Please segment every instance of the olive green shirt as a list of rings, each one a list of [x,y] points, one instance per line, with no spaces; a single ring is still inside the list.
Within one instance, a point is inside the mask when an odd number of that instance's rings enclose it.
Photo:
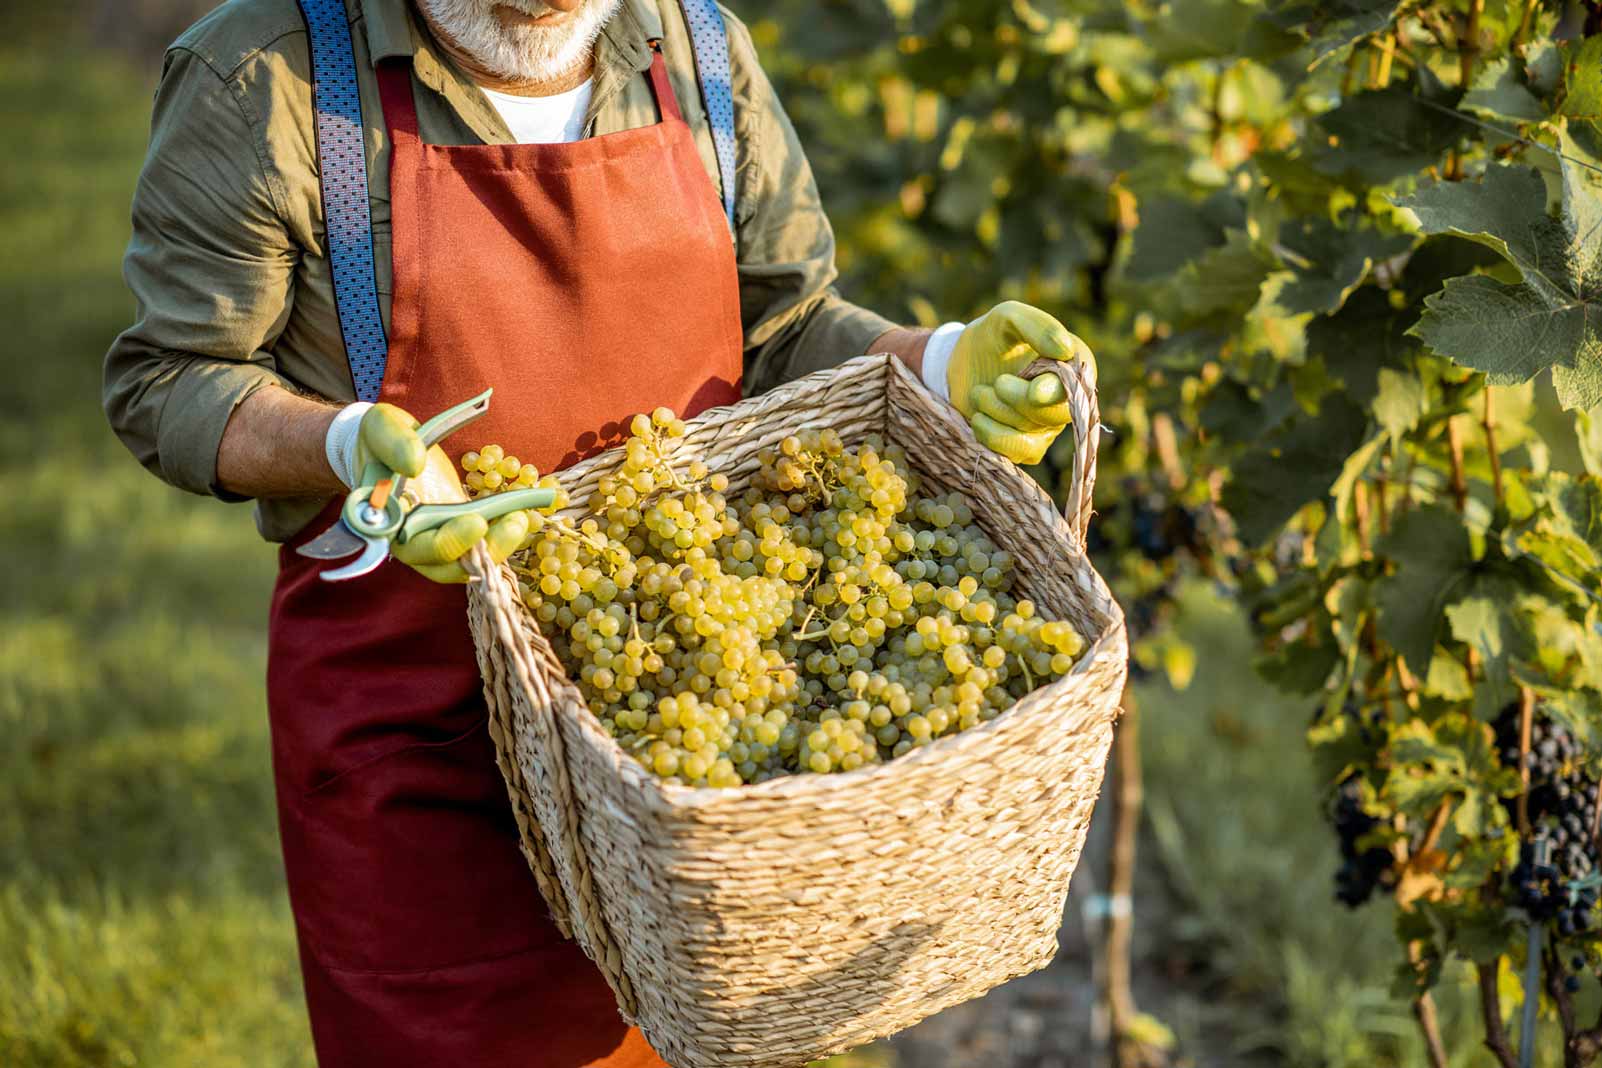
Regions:
[[[336,312],[319,185],[307,34],[296,0],[232,0],[194,25],[168,51],[156,96],[150,149],[136,189],[124,276],[137,301],[136,322],[115,341],[106,357],[103,402],[113,428],[142,464],[175,487],[235,499],[216,484],[218,445],[234,408],[260,387],[281,386],[342,403],[355,397]],[[835,294],[834,241],[805,154],[761,67],[746,27],[727,13],[737,134],[736,243],[748,393],[863,353],[891,323]],[[374,63],[411,55],[422,138],[438,144],[508,143],[512,137],[489,100],[438,48],[407,0],[347,0],[364,111],[377,287],[386,327],[392,290],[387,135],[382,125]],[[613,133],[659,121],[647,75],[651,38],[661,38],[672,85],[714,185],[720,181],[682,10],[674,0],[626,0],[599,39],[585,136]],[[303,526],[323,503],[309,498],[257,501],[258,527],[270,540],[285,540]],[[652,338],[643,326],[636,358],[649,358]]]

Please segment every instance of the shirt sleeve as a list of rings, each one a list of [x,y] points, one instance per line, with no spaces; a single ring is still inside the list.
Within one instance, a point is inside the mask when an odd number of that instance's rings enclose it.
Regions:
[[[281,219],[282,188],[268,168],[265,144],[247,98],[194,53],[176,48],[168,54],[156,96],[150,144],[132,204],[132,236],[124,261],[124,277],[137,302],[135,323],[113,342],[104,363],[103,404],[113,430],[141,463],[164,480],[184,490],[239,500],[216,484],[217,449],[234,408],[261,387],[290,384],[278,374],[269,346],[282,331],[289,314],[298,252]]]
[[[867,352],[873,341],[896,324],[871,311],[848,302],[836,291],[835,240],[809,164],[796,133],[757,57],[747,28],[727,12],[740,158],[736,180],[739,287],[745,342],[746,390],[752,394]]]

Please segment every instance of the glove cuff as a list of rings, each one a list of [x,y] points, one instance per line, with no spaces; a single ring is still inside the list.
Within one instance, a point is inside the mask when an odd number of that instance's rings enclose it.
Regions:
[[[952,354],[961,334],[968,324],[957,322],[948,322],[935,329],[927,339],[923,355],[921,375],[925,387],[935,396],[949,404],[951,400],[947,374]]]
[[[364,415],[374,405],[367,402],[355,402],[343,407],[330,424],[325,439],[325,456],[334,473],[347,488],[353,488],[359,476],[355,470],[360,424]]]

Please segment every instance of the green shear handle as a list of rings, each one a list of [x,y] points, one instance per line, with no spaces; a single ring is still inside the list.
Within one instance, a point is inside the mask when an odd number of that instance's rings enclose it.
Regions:
[[[346,497],[339,520],[328,532],[299,549],[300,554],[320,559],[340,559],[361,550],[362,556],[348,565],[322,573],[324,580],[337,581],[369,573],[389,556],[391,543],[404,543],[459,516],[473,514],[490,521],[516,511],[544,508],[555,502],[555,489],[538,488],[509,491],[467,502],[419,505],[409,509],[403,495],[407,479],[376,460],[366,463],[359,483]],[[492,390],[486,391],[437,415],[419,426],[417,433],[427,449],[487,412]]]

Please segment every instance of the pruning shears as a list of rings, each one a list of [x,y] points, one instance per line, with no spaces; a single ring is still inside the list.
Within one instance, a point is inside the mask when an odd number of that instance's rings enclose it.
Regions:
[[[489,522],[515,511],[548,507],[555,499],[554,489],[528,489],[504,492],[468,502],[412,506],[403,495],[407,479],[374,459],[366,463],[357,486],[348,493],[339,518],[328,530],[296,550],[300,555],[319,560],[339,560],[360,552],[353,562],[322,572],[322,580],[341,581],[368,574],[389,558],[391,543],[402,543],[463,514],[477,514]],[[488,412],[491,389],[434,416],[417,428],[426,449]]]

